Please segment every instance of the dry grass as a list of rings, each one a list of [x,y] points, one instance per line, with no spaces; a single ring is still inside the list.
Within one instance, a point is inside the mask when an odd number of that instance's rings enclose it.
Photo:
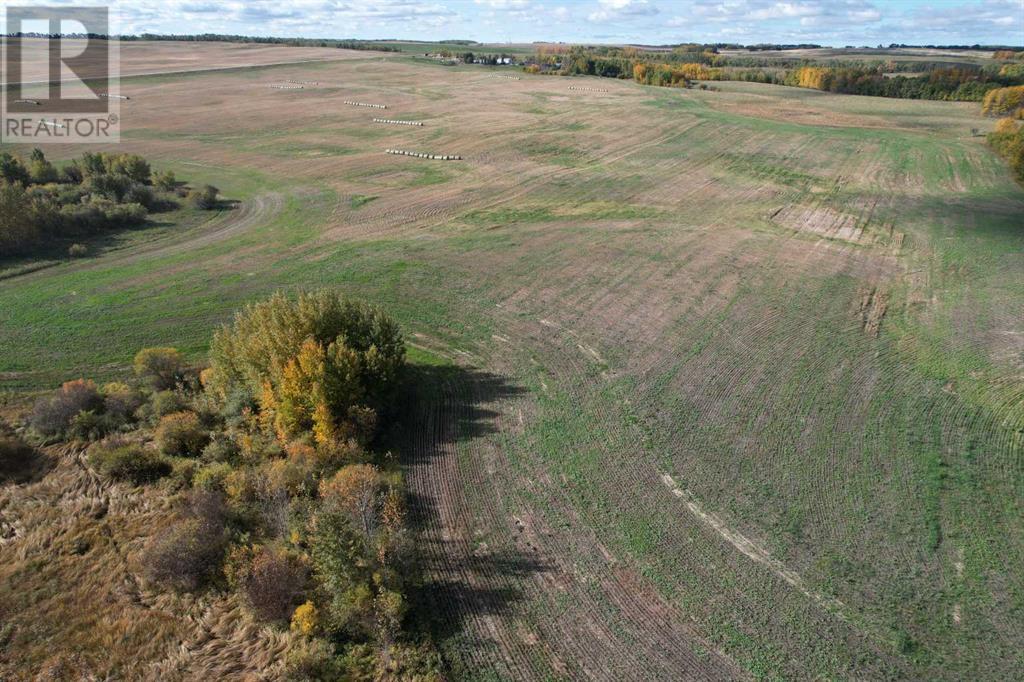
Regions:
[[[173,503],[165,490],[112,485],[88,469],[81,451],[69,445],[47,450],[54,467],[38,482],[0,488],[0,515],[3,531],[0,541],[0,611],[4,627],[0,663],[0,677],[10,679],[76,679],[140,679],[189,680],[198,675],[220,677],[272,674],[281,664],[291,636],[254,623],[234,599],[167,594],[146,585],[140,577],[139,554],[145,542],[173,518]]]

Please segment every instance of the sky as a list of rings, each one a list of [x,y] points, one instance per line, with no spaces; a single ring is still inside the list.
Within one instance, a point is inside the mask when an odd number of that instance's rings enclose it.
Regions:
[[[900,43],[917,44],[997,44],[1024,45],[1024,0],[453,0],[129,0],[115,3],[121,33],[224,33],[267,36],[334,38],[468,39],[484,42],[521,42],[544,41],[664,44],[684,42],[789,43],[816,43],[835,46]],[[39,4],[101,5],[103,0],[48,0]],[[0,0],[0,6],[29,3]]]

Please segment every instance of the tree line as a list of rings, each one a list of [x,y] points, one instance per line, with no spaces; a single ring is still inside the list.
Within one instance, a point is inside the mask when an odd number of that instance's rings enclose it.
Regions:
[[[137,36],[131,35],[118,37],[123,41],[170,41],[203,42],[252,43],[300,47],[316,47],[395,52],[400,52],[399,48],[389,45],[370,41],[350,39],[325,39],[285,38],[258,36],[211,34],[158,34],[144,33]]]
[[[596,46],[540,46],[525,68],[528,72],[564,75],[584,75],[635,80],[650,85],[688,86],[694,80],[739,80],[811,88],[829,92],[899,98],[962,101],[980,101],[992,90],[1024,84],[1024,65],[1012,63],[994,63],[981,66],[970,64],[949,65],[938,62],[919,65],[894,60],[865,62],[860,60],[816,62],[806,60],[794,64],[793,58],[721,55],[715,45],[686,44],[669,51],[653,51],[630,47]]]
[[[200,209],[214,208],[217,204],[217,190],[209,185],[189,190],[169,171],[153,173],[149,163],[141,156],[130,154],[86,153],[59,168],[49,161],[40,149],[34,149],[27,160],[8,152],[0,153],[0,257],[29,254],[49,244],[70,238],[80,238],[106,231],[134,226],[145,222],[149,213],[173,207],[179,198]],[[70,255],[80,255],[84,246],[74,244]]]
[[[382,43],[353,39],[317,39],[215,34],[156,34],[150,33],[121,35],[113,36],[93,33],[81,34],[70,33],[64,34],[50,34],[34,32],[14,32],[3,35],[9,38],[84,38],[106,40],[112,39],[125,42],[142,41],[212,42],[245,43],[252,43],[300,47],[321,47],[394,52],[401,52],[399,48]]]
[[[878,68],[840,68],[828,66],[803,66],[786,73],[781,79],[781,84],[844,94],[852,94],[895,98],[964,101],[981,101],[989,91],[1015,83],[1015,78],[989,74],[982,70],[956,67],[935,69],[915,76],[889,75]]]

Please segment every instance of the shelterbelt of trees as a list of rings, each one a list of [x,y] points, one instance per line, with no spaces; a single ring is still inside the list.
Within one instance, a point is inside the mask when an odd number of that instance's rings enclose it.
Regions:
[[[84,237],[101,232],[133,226],[144,222],[149,212],[172,208],[180,197],[201,210],[217,206],[217,189],[209,186],[190,190],[177,181],[172,171],[153,173],[149,163],[140,156],[132,154],[87,153],[57,169],[39,149],[34,149],[27,161],[10,153],[0,153],[0,257],[29,254],[46,245],[62,239]]]
[[[640,83],[663,86],[689,86],[693,80],[741,80],[810,88],[830,92],[900,98],[966,101],[981,101],[988,93],[1001,88],[1024,85],[1024,65],[1016,61],[1018,53],[1006,51],[994,53],[1003,57],[983,66],[966,63],[954,67],[948,64],[891,60],[831,60],[826,63],[809,61],[795,62],[792,57],[749,55],[721,55],[713,45],[682,45],[670,51],[654,51],[631,47],[587,46],[547,46],[541,46],[526,68],[529,72],[565,75],[591,75],[615,78],[632,78]]]
[[[379,447],[380,435],[393,425],[399,399],[409,387],[403,335],[394,320],[377,307],[347,299],[328,289],[289,296],[278,294],[247,307],[214,335],[207,368],[189,367],[175,348],[143,348],[134,359],[134,376],[100,386],[85,378],[65,383],[58,391],[40,398],[14,438],[0,439],[0,464],[14,471],[30,446],[62,441],[88,443],[87,462],[96,473],[113,481],[154,488],[174,499],[173,517],[142,546],[138,564],[146,583],[164,591],[239,597],[257,621],[294,634],[285,653],[284,680],[441,680],[439,659],[428,640],[409,632],[410,591],[416,584],[415,540],[407,524],[406,498],[398,458]]]
[[[997,123],[995,129],[988,137],[989,144],[1002,156],[1006,159],[1018,180],[1024,183],[1024,126],[1010,118],[1004,118]]]

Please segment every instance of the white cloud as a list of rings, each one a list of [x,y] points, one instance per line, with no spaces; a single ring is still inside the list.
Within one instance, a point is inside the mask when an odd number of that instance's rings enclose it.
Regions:
[[[936,40],[940,40],[944,36],[982,36],[990,33],[993,29],[1005,31],[1004,27],[1011,29],[1006,41],[1016,44],[1024,43],[1024,0],[988,0],[981,2],[970,2],[959,5],[942,7],[924,6],[906,15],[898,25],[904,30],[922,35],[930,35]],[[976,42],[980,40],[961,40],[949,42]]]
[[[474,4],[481,5],[495,9],[526,9],[530,4],[528,0],[474,0]]]
[[[654,15],[659,12],[658,7],[649,3],[648,0],[598,0],[598,9],[588,15],[588,20],[597,23]]]

